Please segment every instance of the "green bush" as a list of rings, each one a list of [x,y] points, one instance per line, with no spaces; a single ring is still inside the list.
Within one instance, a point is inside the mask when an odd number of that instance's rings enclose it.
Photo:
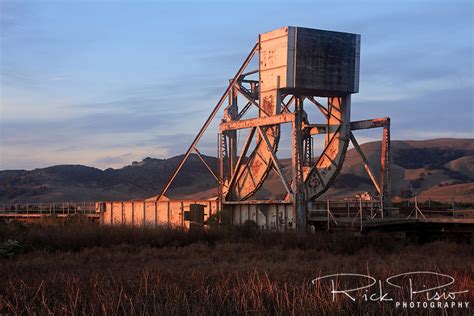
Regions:
[[[0,244],[0,258],[12,258],[23,251],[23,247],[21,246],[20,242],[16,240],[8,239]]]

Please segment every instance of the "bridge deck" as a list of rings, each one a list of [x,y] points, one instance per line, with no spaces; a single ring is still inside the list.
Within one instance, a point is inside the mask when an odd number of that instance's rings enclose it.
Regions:
[[[20,219],[23,218],[39,218],[49,216],[55,216],[61,218],[66,218],[75,214],[79,214],[80,213],[68,214],[60,214],[54,213],[56,214],[44,213],[28,213],[30,214],[22,213],[0,213],[0,218]],[[101,214],[95,213],[93,214],[81,214],[81,216],[83,216],[91,218],[99,218]]]
[[[355,204],[333,202],[328,209],[319,206],[308,211],[308,223],[318,228],[333,230],[364,231],[412,231],[419,230],[442,231],[474,232],[474,210],[447,209],[443,210],[421,210],[417,213],[410,213],[411,216],[396,216],[381,218],[381,214],[372,204],[363,205],[359,201],[359,205]],[[97,220],[101,218],[100,208],[96,202],[69,203],[48,203],[0,204],[0,219],[35,220],[42,217],[53,216],[60,218],[65,218],[72,215],[80,215]],[[136,214],[141,215],[140,211],[145,212],[145,203],[138,205]],[[181,202],[179,211],[184,210]],[[173,201],[179,204],[180,201]],[[265,228],[272,229],[270,226]]]
[[[372,231],[405,231],[424,230],[446,232],[474,232],[474,218],[441,217],[431,218],[404,218],[400,217],[392,218],[377,218],[371,219],[356,217],[345,217],[337,218],[319,216],[317,217],[311,217],[308,221],[316,226],[323,227],[329,230],[338,230],[359,231],[363,232]]]

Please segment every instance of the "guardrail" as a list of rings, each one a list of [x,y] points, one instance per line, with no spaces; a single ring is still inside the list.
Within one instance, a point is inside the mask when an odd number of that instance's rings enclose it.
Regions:
[[[396,204],[402,207],[382,207],[380,201],[376,200],[367,200],[359,199],[315,201],[310,205],[308,221],[327,222],[327,229],[330,230],[331,225],[340,226],[340,224],[354,226],[356,223],[360,228],[361,232],[366,224],[370,224],[386,222],[397,220],[421,219],[425,220],[440,219],[467,219],[472,220],[474,217],[474,208],[462,208],[454,203],[443,203],[429,204],[429,209],[426,204],[419,204],[415,196],[414,202],[405,206],[403,202]]]
[[[96,207],[96,202],[63,202],[59,203],[0,203],[0,217],[28,217],[52,215],[66,216],[75,214],[88,215],[95,215],[99,212]]]

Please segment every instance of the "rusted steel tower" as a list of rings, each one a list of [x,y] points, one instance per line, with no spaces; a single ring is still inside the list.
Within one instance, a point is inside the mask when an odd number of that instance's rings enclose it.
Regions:
[[[190,154],[194,151],[218,181],[221,210],[231,213],[232,222],[242,222],[242,218],[251,218],[250,213],[254,211],[258,222],[259,213],[267,223],[273,220],[276,224],[307,229],[307,204],[318,198],[330,187],[342,166],[350,141],[363,160],[367,172],[380,196],[382,206],[390,202],[390,147],[390,118],[382,118],[351,122],[351,94],[358,93],[359,87],[360,35],[296,27],[284,27],[259,36],[256,44],[224,93],[167,183],[159,197],[163,196]],[[353,134],[354,130],[375,128],[382,127],[383,131],[380,178],[377,180]],[[218,175],[202,158],[196,146],[204,132],[226,102],[218,136],[219,170]],[[280,201],[251,199],[266,180],[272,169],[279,176],[286,191],[286,197]],[[291,178],[287,177],[276,154],[280,138],[282,124],[291,124]],[[313,136],[324,135],[325,148],[318,157],[313,157]],[[316,107],[322,113],[323,121],[312,123],[304,106]],[[244,144],[238,144],[237,130],[249,130]],[[258,53],[258,69],[249,71],[245,70]],[[256,115],[250,118],[246,116],[251,108],[257,108]],[[320,102],[316,98],[324,98],[326,102]]]

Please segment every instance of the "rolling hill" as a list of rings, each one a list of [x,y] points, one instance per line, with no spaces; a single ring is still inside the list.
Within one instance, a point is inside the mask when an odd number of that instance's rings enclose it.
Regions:
[[[158,194],[165,182],[183,156],[176,156],[168,159],[147,158],[119,169],[110,168],[105,170],[79,165],[61,165],[32,170],[10,170],[0,171],[0,201],[5,203],[28,202],[96,201],[142,199]],[[455,197],[457,201],[465,201],[474,202],[474,139],[435,139],[422,141],[392,141],[392,192],[395,197],[405,197],[417,195],[422,198],[445,201]],[[209,198],[216,194],[216,182],[196,155],[192,155],[166,196],[173,198]],[[366,191],[374,192],[373,186],[356,151],[352,149],[347,153],[344,165],[333,186],[323,197],[343,197]],[[285,195],[280,179],[272,173],[265,184],[256,194],[256,198],[281,198]],[[380,168],[380,142],[369,142],[361,146],[375,175]],[[205,156],[205,161],[217,170],[217,158]],[[285,172],[290,173],[290,159],[282,159]]]

